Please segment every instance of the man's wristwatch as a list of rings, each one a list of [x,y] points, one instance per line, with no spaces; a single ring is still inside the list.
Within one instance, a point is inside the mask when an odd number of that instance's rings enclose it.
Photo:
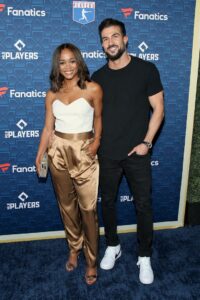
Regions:
[[[149,150],[150,149],[152,148],[152,143],[151,142],[143,141],[142,140],[142,144],[145,144]]]

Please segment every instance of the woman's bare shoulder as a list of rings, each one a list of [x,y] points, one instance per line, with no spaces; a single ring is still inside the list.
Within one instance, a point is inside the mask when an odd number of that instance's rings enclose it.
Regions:
[[[46,94],[46,103],[52,103],[56,98],[56,93],[51,90],[48,90]]]
[[[93,92],[101,92],[102,90],[101,86],[97,83],[93,81],[89,82],[86,83],[87,89],[92,91]]]

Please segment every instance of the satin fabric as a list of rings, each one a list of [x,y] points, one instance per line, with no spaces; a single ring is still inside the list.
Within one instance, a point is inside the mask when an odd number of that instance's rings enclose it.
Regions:
[[[90,155],[87,149],[88,145],[92,142],[91,133],[67,134],[55,132],[48,151],[49,159],[49,166],[62,218],[70,250],[72,252],[78,253],[83,248],[87,264],[90,267],[95,267],[97,259],[98,237],[98,226],[96,206],[97,202],[99,167],[97,156],[93,157]]]

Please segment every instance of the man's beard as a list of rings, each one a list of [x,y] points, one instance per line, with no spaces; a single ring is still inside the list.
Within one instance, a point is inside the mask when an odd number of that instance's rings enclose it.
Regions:
[[[126,46],[124,44],[123,48],[118,49],[118,52],[116,54],[112,55],[109,53],[105,51],[105,53],[108,59],[112,61],[114,61],[120,58],[126,50]],[[111,45],[110,47],[112,47]]]

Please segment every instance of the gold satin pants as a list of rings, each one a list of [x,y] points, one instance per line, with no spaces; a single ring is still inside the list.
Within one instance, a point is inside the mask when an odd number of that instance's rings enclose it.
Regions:
[[[92,142],[92,132],[73,134],[68,134],[57,132],[55,132],[48,151],[49,159],[49,166],[51,173],[52,179],[58,202],[68,242],[69,248],[71,253],[78,253],[83,248],[84,253],[86,260],[87,266],[92,267],[96,266],[98,245],[98,230],[97,211],[96,211],[98,187],[99,173],[99,166],[97,157],[91,157],[87,150],[87,146]]]

